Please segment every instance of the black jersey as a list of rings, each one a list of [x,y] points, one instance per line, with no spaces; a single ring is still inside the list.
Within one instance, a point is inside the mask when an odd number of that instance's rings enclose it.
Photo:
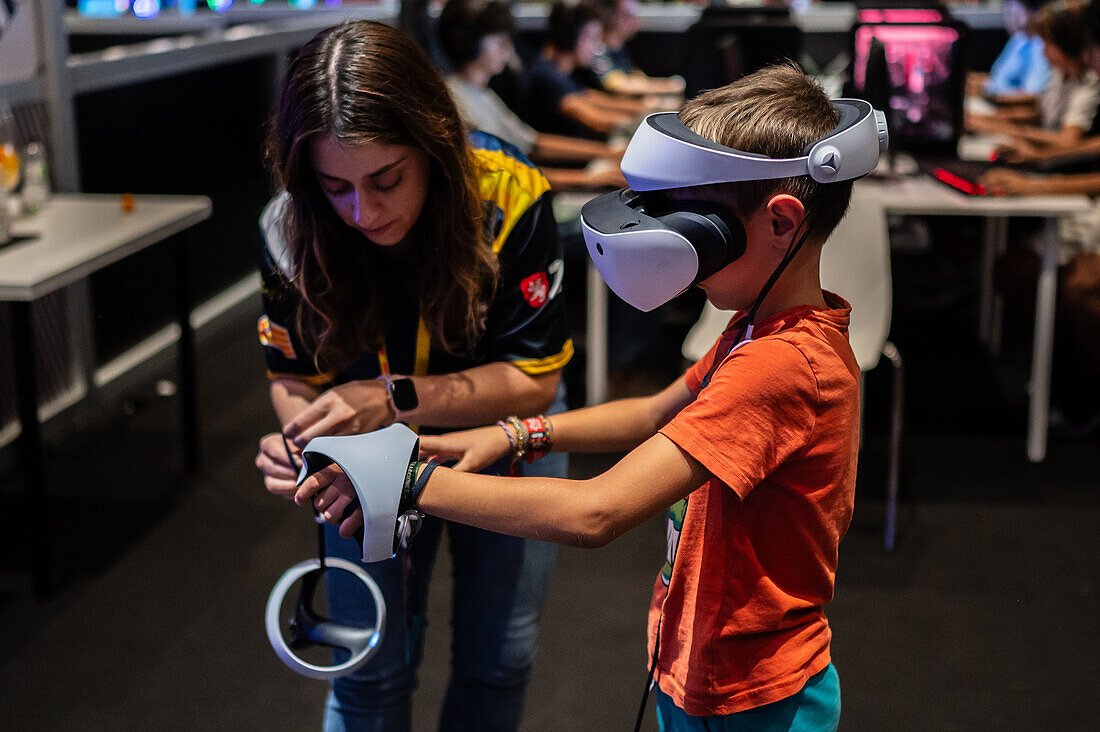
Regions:
[[[470,352],[454,355],[433,347],[428,352],[427,374],[451,373],[487,363],[507,361],[531,375],[561,369],[572,357],[573,345],[568,336],[562,284],[563,268],[562,251],[548,195],[549,185],[544,176],[516,148],[486,133],[472,132],[469,138],[479,172],[480,195],[492,209],[486,225],[501,266],[501,277],[488,311],[486,332]],[[260,221],[265,243],[261,265],[263,314],[259,321],[259,341],[264,345],[269,377],[301,379],[322,388],[350,381],[377,377],[383,372],[378,353],[366,351],[351,364],[334,372],[318,373],[312,353],[295,328],[301,297],[290,280],[293,274],[285,246],[282,221],[290,195],[282,191],[266,206]],[[415,263],[385,262],[386,271],[373,278],[382,291],[385,354],[391,374],[424,373],[415,369],[419,318]]]

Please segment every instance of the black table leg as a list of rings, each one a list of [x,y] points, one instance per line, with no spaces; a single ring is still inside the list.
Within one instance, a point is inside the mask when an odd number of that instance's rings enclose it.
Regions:
[[[38,390],[35,370],[34,339],[31,321],[31,307],[29,302],[12,302],[11,307],[13,332],[15,380],[20,431],[18,446],[21,467],[24,477],[26,504],[23,509],[29,517],[32,507],[41,507],[45,502],[45,461],[38,412]],[[27,545],[30,556],[34,596],[42,600],[53,594],[52,536],[50,519],[38,522],[24,522],[27,533]]]
[[[197,473],[200,465],[199,424],[197,399],[196,354],[194,334],[191,324],[191,298],[187,251],[188,243],[186,236],[176,236],[174,245],[176,306],[176,317],[180,330],[179,347],[180,390],[182,419],[184,462],[185,470],[191,474]]]

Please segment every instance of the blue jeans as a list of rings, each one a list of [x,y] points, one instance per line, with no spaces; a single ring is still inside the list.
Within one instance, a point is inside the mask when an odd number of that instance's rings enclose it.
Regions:
[[[831,664],[810,678],[799,692],[779,701],[728,715],[701,717],[691,716],[675,705],[673,699],[658,688],[653,689],[656,695],[658,723],[661,732],[726,732],[834,732],[838,727],[841,708],[839,678],[835,667]]]
[[[411,699],[422,654],[425,607],[431,571],[445,527],[452,559],[454,590],[452,617],[453,649],[451,676],[440,720],[440,730],[512,731],[519,727],[525,690],[535,658],[539,620],[556,550],[552,544],[515,538],[428,516],[408,550],[389,561],[363,565],[380,586],[387,603],[387,620],[378,651],[363,668],[332,682],[323,723],[326,732],[401,732],[411,729]],[[368,627],[374,624],[374,607],[365,588],[346,572],[329,572],[329,617],[340,623]],[[523,475],[567,476],[567,455],[552,453],[535,463],[522,465]],[[326,552],[358,562],[362,553],[354,540],[339,538],[335,527],[326,526]],[[564,408],[564,392],[560,392],[555,408]],[[347,657],[345,652],[336,652],[337,663]]]

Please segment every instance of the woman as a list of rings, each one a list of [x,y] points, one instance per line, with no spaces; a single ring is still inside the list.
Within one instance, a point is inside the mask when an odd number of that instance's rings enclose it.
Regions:
[[[445,84],[421,50],[408,38],[384,24],[360,21],[324,30],[305,45],[288,69],[270,136],[269,157],[280,192],[264,211],[264,314],[259,327],[270,373],[272,401],[286,436],[296,451],[317,435],[362,433],[399,421],[431,428],[488,424],[512,413],[547,409],[558,394],[561,369],[572,355],[561,292],[561,256],[544,177],[513,148],[481,132],[467,136]],[[515,729],[536,644],[537,620],[553,555],[550,545],[515,540],[457,525],[447,526],[455,574],[453,670],[442,716],[442,728]],[[362,669],[333,683],[326,711],[326,729],[402,730],[410,727],[409,701],[419,660],[427,582],[444,523],[428,521],[412,546],[392,561],[367,566],[386,594],[390,620],[377,655]],[[295,474],[278,432],[262,439],[257,462],[270,492],[289,498]],[[353,595],[345,572],[330,577],[330,615],[341,622],[370,625],[369,601]],[[355,558],[358,546],[329,532],[327,552]],[[563,475],[564,462],[539,471]]]

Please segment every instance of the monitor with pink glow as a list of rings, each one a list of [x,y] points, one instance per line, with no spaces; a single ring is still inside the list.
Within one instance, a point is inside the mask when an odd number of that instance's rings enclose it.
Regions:
[[[886,108],[890,125],[892,148],[936,154],[954,154],[962,124],[962,99],[965,76],[965,28],[944,18],[940,11],[933,9],[906,8],[902,9],[862,9],[852,32],[853,65],[851,82],[853,96],[866,98],[877,107],[881,104]]]

